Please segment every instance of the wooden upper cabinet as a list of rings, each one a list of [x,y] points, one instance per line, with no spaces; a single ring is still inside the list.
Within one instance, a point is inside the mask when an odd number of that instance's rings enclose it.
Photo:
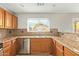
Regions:
[[[13,25],[12,20],[12,14],[8,13],[10,12],[5,11],[5,28],[12,29]]]
[[[17,17],[12,14],[1,8],[0,9],[0,28],[1,28],[14,29],[16,29],[18,24],[16,23],[18,22]]]
[[[17,21],[18,21],[17,17],[13,15],[12,20],[13,18],[13,29],[17,29],[17,24],[18,26]]]
[[[4,28],[4,10],[0,8],[0,28]]]

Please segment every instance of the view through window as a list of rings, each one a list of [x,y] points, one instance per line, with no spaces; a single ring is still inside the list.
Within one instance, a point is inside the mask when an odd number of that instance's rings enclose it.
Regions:
[[[78,33],[79,33],[79,21],[76,21],[74,27],[75,25],[75,32]]]
[[[50,32],[50,26],[49,19],[47,18],[28,18],[27,23],[27,31],[30,32]]]

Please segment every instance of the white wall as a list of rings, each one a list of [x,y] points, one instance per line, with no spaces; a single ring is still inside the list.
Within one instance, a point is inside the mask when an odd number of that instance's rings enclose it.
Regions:
[[[73,28],[72,24],[73,22],[72,18],[79,18],[79,14],[74,14],[68,13],[64,13],[56,14],[58,13],[54,14],[56,13],[52,14],[17,14],[18,18],[18,28],[27,28],[27,18],[31,18],[36,17],[34,18],[38,17],[45,18],[43,17],[48,18],[49,18],[49,20],[51,24],[51,28],[59,28],[57,29],[61,32],[73,32]]]

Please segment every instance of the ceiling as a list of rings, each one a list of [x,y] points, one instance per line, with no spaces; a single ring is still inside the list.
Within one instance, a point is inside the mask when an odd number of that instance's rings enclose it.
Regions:
[[[79,3],[0,3],[0,6],[4,7],[11,11],[15,13],[79,13]]]

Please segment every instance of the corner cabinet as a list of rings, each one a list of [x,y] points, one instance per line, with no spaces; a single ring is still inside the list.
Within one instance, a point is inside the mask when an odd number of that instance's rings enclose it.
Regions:
[[[0,28],[4,28],[4,11],[1,7],[0,10]]]

